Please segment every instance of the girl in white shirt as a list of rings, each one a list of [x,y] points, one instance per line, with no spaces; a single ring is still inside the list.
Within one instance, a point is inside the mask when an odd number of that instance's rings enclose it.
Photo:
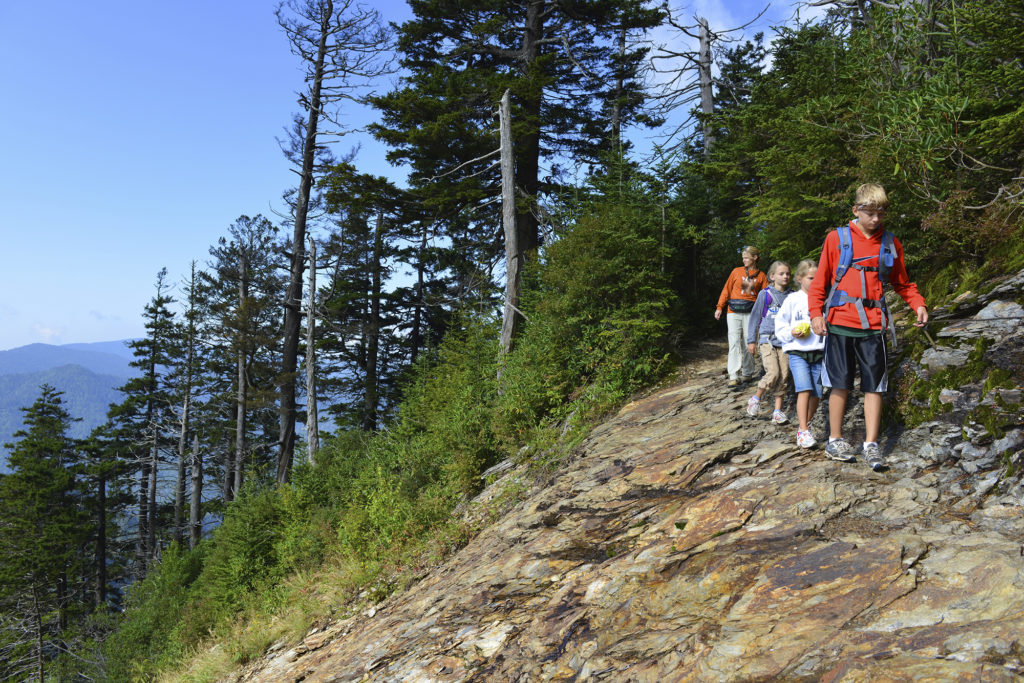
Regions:
[[[811,330],[807,293],[816,274],[817,264],[810,260],[803,260],[797,266],[795,278],[800,289],[786,298],[775,318],[775,333],[788,357],[790,371],[797,394],[797,413],[799,424],[796,441],[800,448],[813,448],[817,443],[809,429],[809,425],[818,407],[822,393],[821,373],[823,361],[824,338],[817,335]]]

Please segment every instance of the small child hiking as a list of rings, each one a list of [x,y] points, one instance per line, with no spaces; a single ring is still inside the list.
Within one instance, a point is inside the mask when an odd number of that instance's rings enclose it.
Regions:
[[[769,268],[767,276],[772,285],[760,291],[755,301],[747,331],[747,351],[753,355],[756,347],[762,361],[764,374],[758,383],[755,393],[748,399],[747,414],[754,418],[759,414],[762,397],[771,390],[774,394],[774,409],[771,420],[780,425],[789,421],[782,407],[788,385],[789,373],[788,357],[775,333],[775,318],[785,300],[792,292],[789,288],[790,268],[786,262],[774,261]]]
[[[901,242],[881,227],[890,202],[882,185],[867,183],[857,189],[853,211],[855,219],[827,234],[819,262],[820,278],[815,280],[808,296],[814,333],[826,336],[823,384],[829,388],[829,441],[825,449],[827,457],[842,461],[854,461],[854,448],[842,436],[843,419],[848,396],[853,387],[855,373],[859,370],[864,398],[865,437],[861,452],[872,470],[882,470],[887,465],[878,448],[883,396],[888,387],[885,328],[895,331],[884,300],[884,286],[887,281],[916,315],[915,326],[921,327],[928,323],[928,310],[924,299],[907,275]]]
[[[808,294],[818,269],[813,261],[803,260],[798,264],[795,277],[800,289],[787,297],[775,318],[775,333],[788,357],[789,367],[797,394],[797,413],[799,424],[796,441],[799,447],[805,449],[815,447],[816,441],[808,428],[819,405],[822,393],[821,375],[825,340],[811,329],[811,320],[808,307]]]

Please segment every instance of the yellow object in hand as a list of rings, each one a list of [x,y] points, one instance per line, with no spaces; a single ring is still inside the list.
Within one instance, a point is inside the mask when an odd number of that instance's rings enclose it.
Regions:
[[[796,337],[803,337],[808,336],[811,330],[809,322],[805,321],[796,324],[793,328],[793,335]]]

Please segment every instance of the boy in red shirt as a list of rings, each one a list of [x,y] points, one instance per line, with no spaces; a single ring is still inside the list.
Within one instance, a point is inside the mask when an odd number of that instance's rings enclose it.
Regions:
[[[825,449],[827,457],[843,461],[854,461],[854,448],[842,438],[842,423],[848,395],[853,386],[855,372],[859,367],[864,395],[865,440],[861,452],[873,470],[881,470],[886,466],[877,444],[881,421],[883,395],[887,388],[885,328],[890,323],[884,304],[883,282],[879,278],[880,255],[891,286],[917,314],[916,327],[924,326],[928,321],[927,307],[915,284],[910,281],[905,268],[902,246],[894,236],[887,237],[882,225],[889,202],[884,188],[876,184],[864,184],[858,188],[853,212],[856,218],[849,223],[849,242],[852,247],[852,260],[839,283],[833,283],[841,258],[840,228],[828,233],[822,250],[817,275],[807,295],[813,332],[825,338],[824,365],[821,377],[823,385],[832,389],[829,395],[829,442]]]

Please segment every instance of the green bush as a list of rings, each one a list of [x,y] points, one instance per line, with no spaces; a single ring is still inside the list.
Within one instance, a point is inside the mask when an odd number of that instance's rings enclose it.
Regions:
[[[530,279],[533,289],[523,298],[528,322],[513,352],[504,360],[496,428],[508,444],[519,443],[548,417],[563,417],[586,388],[604,397],[601,401],[612,405],[657,376],[664,367],[676,298],[667,275],[661,270],[665,251],[660,242],[660,227],[641,202],[623,204],[599,203],[545,250],[542,262]]]
[[[204,546],[190,552],[173,543],[164,551],[160,562],[146,577],[129,588],[124,618],[114,636],[108,638],[103,648],[107,663],[106,678],[113,681],[148,680],[161,668],[174,662],[183,650],[177,644],[171,642],[171,633],[180,624],[186,605],[185,596],[202,569]]]

